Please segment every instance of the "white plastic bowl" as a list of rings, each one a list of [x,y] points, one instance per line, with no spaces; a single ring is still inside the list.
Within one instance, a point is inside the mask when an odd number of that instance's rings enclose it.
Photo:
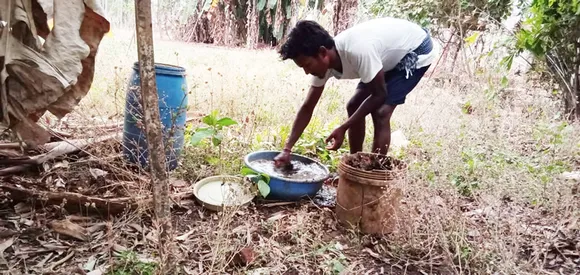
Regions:
[[[246,205],[252,201],[255,195],[250,192],[248,185],[244,183],[244,179],[240,177],[223,175],[225,176],[214,176],[202,179],[194,184],[193,191],[196,200],[206,208],[215,211],[222,211],[224,207],[233,207]]]

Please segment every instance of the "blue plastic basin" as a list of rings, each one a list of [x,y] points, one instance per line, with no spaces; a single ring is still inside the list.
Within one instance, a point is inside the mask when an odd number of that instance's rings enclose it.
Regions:
[[[296,160],[307,164],[314,163],[318,164],[326,173],[321,177],[308,180],[296,180],[283,178],[270,175],[270,180],[269,184],[270,188],[270,193],[265,199],[294,201],[306,197],[314,197],[321,188],[323,183],[329,177],[329,171],[327,167],[312,159],[302,156],[294,154],[291,154],[291,160]],[[256,172],[263,172],[252,166],[251,162],[263,159],[272,160],[281,152],[277,151],[257,151],[249,154],[245,156],[244,161],[245,165]]]
[[[174,170],[177,166],[177,160],[183,148],[188,98],[187,93],[187,86],[185,77],[186,73],[184,68],[176,66],[157,63],[155,67],[156,80],[159,99],[159,109],[162,126],[164,144],[173,143],[172,147],[166,148],[166,159],[168,166],[168,170]],[[128,83],[125,111],[123,142],[123,153],[128,160],[133,163],[137,163],[144,168],[148,168],[148,151],[142,111],[140,100],[140,86],[139,63],[135,61],[131,76]]]

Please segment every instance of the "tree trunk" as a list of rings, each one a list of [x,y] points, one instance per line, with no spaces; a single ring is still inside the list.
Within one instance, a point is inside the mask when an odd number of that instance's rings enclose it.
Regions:
[[[572,69],[574,77],[574,81],[573,90],[575,99],[575,103],[574,107],[575,111],[575,118],[576,120],[580,120],[580,37],[577,41],[576,46],[576,64],[575,68]]]
[[[258,12],[256,6],[258,0],[248,0],[248,4],[246,12],[247,24],[246,22],[247,34],[246,43],[246,47],[250,49],[256,49],[258,44],[259,38],[259,29]]]
[[[334,10],[333,21],[334,35],[336,35],[343,31],[352,26],[352,19],[354,19],[357,10],[358,2],[357,0],[335,0],[335,6]]]
[[[141,87],[137,92],[141,95],[141,103],[143,111],[146,136],[148,142],[149,162],[153,195],[155,219],[157,230],[159,234],[158,249],[161,260],[160,265],[160,274],[169,274],[175,271],[175,251],[173,243],[172,232],[169,197],[169,182],[166,167],[165,151],[163,146],[162,133],[159,110],[157,88],[155,75],[154,56],[151,16],[151,0],[136,0],[136,27],[139,64],[140,81]]]

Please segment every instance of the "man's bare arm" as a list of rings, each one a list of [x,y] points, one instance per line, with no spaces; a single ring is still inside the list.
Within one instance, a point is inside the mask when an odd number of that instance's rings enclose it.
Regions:
[[[285,145],[284,149],[289,151],[293,147],[309,123],[311,119],[314,110],[319,100],[324,89],[324,86],[320,87],[311,86],[307,96],[304,102],[300,108],[298,112],[294,121],[292,129],[289,137]]]

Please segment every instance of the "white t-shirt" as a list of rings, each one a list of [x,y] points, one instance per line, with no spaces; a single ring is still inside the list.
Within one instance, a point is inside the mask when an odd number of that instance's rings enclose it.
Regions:
[[[412,22],[401,19],[387,17],[385,18],[373,19],[356,25],[348,29],[334,37],[336,48],[342,63],[342,73],[330,68],[323,79],[313,76],[311,84],[319,88],[324,85],[330,77],[334,77],[338,79],[356,79],[360,78],[361,82],[366,83],[370,82],[382,68],[385,72],[394,68],[401,59],[408,53],[414,50],[421,44],[428,34],[418,25]],[[418,56],[417,69],[431,64],[436,55],[435,44],[433,50],[428,54]]]

